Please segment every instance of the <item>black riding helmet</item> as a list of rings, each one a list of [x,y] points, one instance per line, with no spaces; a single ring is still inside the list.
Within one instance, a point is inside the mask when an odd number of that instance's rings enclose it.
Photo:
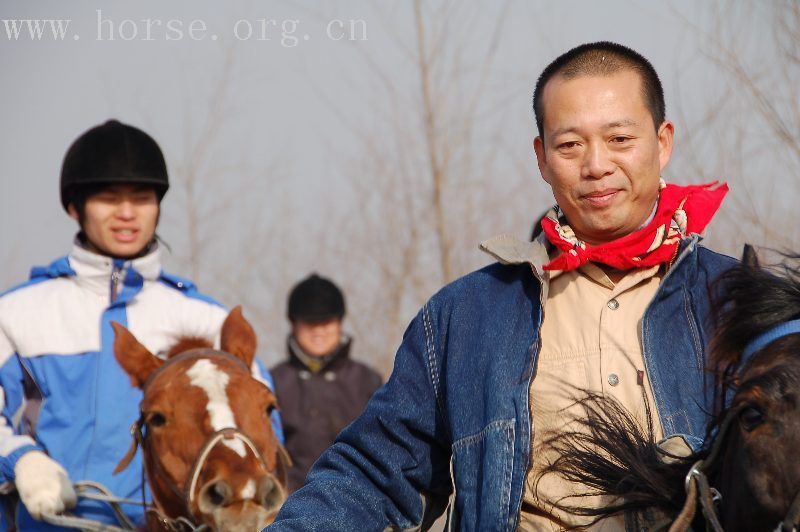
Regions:
[[[166,165],[162,152],[155,140],[146,133],[134,127],[115,120],[110,120],[105,123],[88,130],[75,140],[66,153],[62,166],[60,184],[62,206],[67,210],[69,204],[75,199],[76,191],[85,188],[117,184],[133,184],[152,185],[155,189],[160,202],[169,187]]]
[[[339,288],[331,281],[321,277],[314,273],[294,286],[289,295],[287,313],[289,320],[294,321],[299,320],[311,322],[321,321],[333,318],[342,319],[346,313],[344,296]]]

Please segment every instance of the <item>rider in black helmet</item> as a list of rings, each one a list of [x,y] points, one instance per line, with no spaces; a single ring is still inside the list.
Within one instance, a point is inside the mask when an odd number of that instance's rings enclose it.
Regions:
[[[89,130],[82,135],[71,145],[64,158],[60,184],[62,205],[72,218],[79,222],[81,230],[78,237],[84,247],[113,257],[128,258],[147,252],[154,237],[160,202],[169,187],[166,164],[159,146],[149,135],[138,129],[115,120],[111,120]],[[106,230],[92,217],[86,219],[86,200],[99,197],[109,203],[130,199],[137,205],[147,204],[155,208],[155,219],[150,215],[153,208],[138,214],[138,222],[129,223],[125,218],[132,216],[134,212],[122,213],[116,224],[118,231],[111,231],[110,225]],[[140,223],[139,231],[132,235],[124,230],[128,225],[135,229]]]
[[[158,144],[147,133],[114,119],[86,131],[69,148],[63,162],[60,185],[62,206],[80,226],[72,251],[48,266],[33,269],[30,281],[0,296],[0,482],[8,491],[15,486],[21,501],[12,517],[20,530],[54,530],[38,519],[71,507],[77,516],[109,523],[118,523],[110,506],[85,500],[77,501],[71,482],[88,479],[103,484],[119,497],[136,500],[142,496],[141,454],[137,454],[131,467],[115,476],[111,473],[129,446],[129,426],[137,419],[141,394],[114,359],[111,321],[126,325],[151,352],[164,352],[181,336],[204,337],[215,342],[227,313],[222,306],[198,292],[191,282],[162,272],[155,234],[160,212],[160,203],[169,186],[166,164]],[[144,508],[125,504],[122,508],[134,523],[142,521]]]

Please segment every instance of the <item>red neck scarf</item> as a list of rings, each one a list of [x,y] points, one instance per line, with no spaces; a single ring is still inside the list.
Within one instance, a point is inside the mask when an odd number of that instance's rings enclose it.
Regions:
[[[718,185],[717,181],[708,184],[683,186],[667,185],[662,182],[658,204],[650,221],[639,230],[613,241],[598,245],[590,245],[577,239],[569,226],[559,222],[554,211],[541,221],[542,226],[548,241],[562,252],[559,256],[544,266],[544,270],[573,270],[591,261],[622,270],[650,267],[671,261],[677,253],[680,240],[693,233],[701,233],[715,214],[728,190],[727,184]]]

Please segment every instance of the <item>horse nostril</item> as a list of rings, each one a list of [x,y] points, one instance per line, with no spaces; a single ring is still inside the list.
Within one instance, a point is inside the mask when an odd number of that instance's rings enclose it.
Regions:
[[[203,490],[202,499],[213,507],[220,507],[225,505],[230,500],[232,493],[231,487],[224,480],[218,480],[207,485]]]
[[[282,504],[284,499],[284,494],[282,489],[271,477],[264,477],[260,482],[257,494],[257,500],[263,507],[269,510],[276,508]]]

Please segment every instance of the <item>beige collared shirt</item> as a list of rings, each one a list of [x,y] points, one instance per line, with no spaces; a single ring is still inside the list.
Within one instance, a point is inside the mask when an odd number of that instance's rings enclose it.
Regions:
[[[550,502],[582,491],[580,486],[572,485],[553,475],[543,476],[537,484],[543,465],[554,458],[539,450],[543,440],[550,432],[563,430],[569,420],[583,413],[572,406],[575,389],[585,389],[613,396],[645,423],[645,396],[650,404],[655,436],[660,439],[662,431],[644,364],[640,332],[644,311],[654,296],[663,275],[663,270],[660,266],[630,272],[615,284],[597,265],[590,263],[577,270],[568,272],[551,272],[541,331],[541,348],[530,393],[533,426],[532,465],[526,477],[519,530],[556,530],[588,521],[556,511]],[[608,520],[589,529],[608,531],[624,530],[622,518]],[[602,501],[583,498],[566,502],[574,504],[602,504]]]

